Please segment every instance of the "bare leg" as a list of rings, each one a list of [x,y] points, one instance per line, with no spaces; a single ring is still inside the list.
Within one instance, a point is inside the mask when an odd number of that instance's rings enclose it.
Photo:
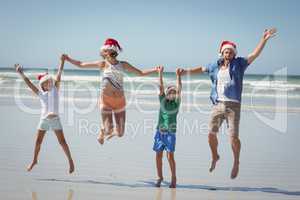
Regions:
[[[156,183],[156,187],[160,187],[161,183],[163,180],[162,165],[162,161],[163,153],[162,151],[160,152],[156,152],[156,160],[157,174],[158,178]]]
[[[220,157],[219,156],[217,148],[218,150],[218,140],[216,134],[212,133],[209,133],[208,139],[212,155],[212,159],[211,166],[209,170],[211,172],[215,169],[217,161],[218,161]]]
[[[34,157],[32,163],[27,167],[27,171],[31,171],[34,166],[38,163],[38,157],[40,150],[42,142],[46,132],[45,130],[38,130],[36,137],[36,139],[34,151]]]
[[[231,174],[231,178],[233,179],[237,177],[239,170],[239,162],[240,154],[241,144],[239,138],[236,136],[231,136],[231,144],[234,158],[234,162]]]
[[[116,131],[119,137],[122,137],[124,135],[125,129],[126,113],[125,109],[124,111],[118,112],[119,113],[114,113],[115,120],[116,124]]]
[[[122,137],[124,135],[125,129],[126,113],[126,111],[125,110],[120,112],[114,113],[114,116],[116,124],[116,128],[113,133],[106,138],[108,140],[115,136]]]
[[[55,130],[55,133],[59,142],[59,143],[62,147],[68,159],[69,163],[69,172],[70,174],[74,172],[74,163],[72,158],[71,155],[68,144],[66,142],[63,131],[61,130]]]
[[[113,125],[112,110],[108,108],[101,108],[102,122],[102,127],[103,127],[99,132],[98,138],[97,139],[98,141],[101,145],[105,143],[104,142],[105,135],[111,135],[113,130]]]
[[[173,152],[169,152],[168,151],[167,156],[168,159],[171,172],[172,179],[171,177],[171,183],[169,187],[172,188],[176,188],[176,165],[174,157],[174,153]]]

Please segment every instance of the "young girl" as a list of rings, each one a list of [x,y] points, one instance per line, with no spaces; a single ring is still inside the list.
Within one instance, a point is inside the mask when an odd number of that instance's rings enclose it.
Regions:
[[[101,83],[101,91],[99,99],[99,105],[102,117],[102,127],[97,138],[100,144],[103,144],[105,136],[109,139],[116,135],[120,137],[123,136],[125,127],[126,112],[125,108],[126,104],[123,85],[123,75],[124,71],[132,72],[140,76],[144,76],[156,72],[155,68],[148,70],[142,71],[131,65],[125,61],[120,61],[116,58],[122,49],[119,44],[115,39],[109,38],[105,42],[100,51],[100,55],[102,56],[103,60],[99,60],[91,62],[84,62],[78,61],[74,59],[67,55],[63,55],[66,60],[75,65],[81,68],[94,68],[103,70],[103,75]],[[114,128],[113,120],[113,115],[117,126]]]
[[[158,67],[157,69],[159,73],[160,90],[159,97],[160,104],[159,117],[156,134],[155,135],[153,149],[156,153],[156,162],[158,179],[156,185],[159,188],[163,180],[162,167],[162,159],[164,149],[167,153],[167,157],[169,162],[172,176],[171,181],[170,188],[176,188],[176,166],[174,157],[176,138],[176,134],[177,116],[179,109],[181,98],[181,74],[183,70],[178,69],[176,70],[177,82],[177,86],[172,86],[167,87],[166,91],[164,90],[163,77],[163,67]]]
[[[55,132],[60,145],[61,145],[68,159],[69,163],[69,173],[71,174],[74,170],[74,165],[68,145],[65,140],[62,126],[60,120],[59,115],[59,89],[64,62],[62,57],[60,66],[55,79],[46,73],[38,76],[39,84],[39,88],[34,85],[25,75],[21,66],[18,64],[15,65],[16,70],[20,75],[27,85],[33,92],[33,93],[39,97],[41,104],[41,116],[40,121],[38,125],[37,135],[35,144],[34,155],[32,163],[28,166],[27,171],[31,171],[34,166],[38,163],[38,157],[41,145],[46,132],[51,129]]]

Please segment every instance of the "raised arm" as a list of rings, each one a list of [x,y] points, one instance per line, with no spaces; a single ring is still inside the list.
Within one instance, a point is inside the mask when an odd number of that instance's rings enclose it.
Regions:
[[[61,55],[63,56],[65,60],[76,66],[80,68],[99,68],[97,69],[101,68],[101,70],[104,66],[105,65],[103,61],[95,61],[87,62],[83,62],[76,60],[65,54]]]
[[[275,36],[276,32],[277,32],[276,28],[272,28],[270,29],[266,29],[263,34],[263,37],[261,39],[259,43],[252,53],[249,54],[247,58],[248,65],[249,65],[259,56],[268,40],[272,37]]]
[[[157,72],[156,68],[145,70],[141,70],[133,66],[127,62],[122,61],[124,62],[122,62],[124,68],[129,72],[135,73],[136,75],[140,76],[144,76]]]
[[[181,75],[187,75],[200,74],[205,72],[208,70],[204,67],[200,66],[197,67],[188,69],[180,69],[181,71]]]
[[[177,95],[176,93],[177,98],[181,98],[182,85],[181,76],[183,74],[184,70],[179,68],[177,68],[176,70],[177,84],[176,82],[177,86],[177,91],[176,89]]]
[[[65,59],[66,58],[62,55],[60,59],[60,63],[58,71],[56,75],[55,81],[55,85],[58,89],[59,88],[61,80],[61,76],[63,71]]]
[[[159,66],[155,69],[158,71],[159,79],[159,94],[161,97],[164,93],[164,89],[163,76],[164,67],[163,66]]]
[[[15,67],[17,74],[18,72],[28,87],[32,90],[34,94],[38,95],[39,91],[37,87],[29,80],[30,79],[26,77],[24,73],[21,65],[19,64],[15,64]]]

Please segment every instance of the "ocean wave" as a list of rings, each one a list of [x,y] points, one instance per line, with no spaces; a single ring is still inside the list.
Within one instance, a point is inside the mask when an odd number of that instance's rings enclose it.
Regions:
[[[296,82],[291,81],[279,80],[264,80],[266,79],[259,80],[255,80],[247,79],[247,75],[243,83],[245,89],[249,89],[262,90],[267,90],[269,89],[283,91],[300,91],[300,80]],[[100,73],[95,75],[89,74],[91,75],[79,75],[63,74],[62,80],[66,82],[71,82],[85,84],[101,84],[101,77]],[[147,77],[133,77],[125,75],[124,79],[124,83],[127,84],[131,83],[136,84],[145,84],[145,85],[149,84],[149,86],[158,84],[158,78],[153,76]],[[201,77],[197,80],[194,76],[192,79],[188,80],[184,78],[182,81],[183,85],[188,85],[198,88],[210,86],[211,82],[208,78]],[[22,81],[17,73],[11,71],[7,72],[2,72],[0,75],[0,85],[8,83],[7,81],[15,80],[18,81]],[[41,73],[41,71],[37,72],[31,71],[30,72],[26,72],[26,74],[33,82],[37,82],[36,76]],[[171,84],[169,83],[175,84],[176,82],[175,77],[168,76],[163,78],[166,84]]]
[[[286,81],[278,81],[274,80],[270,81],[252,81],[246,80],[243,82],[244,86],[245,87],[250,86],[251,88],[264,89],[269,89],[286,90],[295,90],[300,89],[300,84],[294,83],[290,83]]]
[[[277,98],[300,99],[300,93],[275,91],[272,92],[268,91],[267,92],[263,91],[249,91],[245,92],[245,90],[242,95],[243,98],[256,98],[254,99],[263,98],[268,98],[272,99]],[[101,90],[97,87],[92,87],[84,88],[86,87],[81,88],[77,87],[73,88],[63,87],[62,85],[61,90],[62,94],[66,94],[80,96],[85,96],[98,95]],[[127,96],[133,96],[144,97],[149,98],[157,96],[159,92],[158,87],[157,89],[136,89],[134,88],[130,90],[128,89],[124,91]],[[5,86],[0,87],[0,92],[4,94],[9,94],[12,96],[17,93],[22,94],[31,93],[29,88],[25,86],[17,89],[14,87],[3,87]],[[182,93],[183,96],[190,96],[193,98],[209,98],[210,94],[210,89],[205,89],[207,90],[197,91],[194,90],[188,91],[183,90]]]
[[[245,111],[251,111],[255,110],[258,111],[279,112],[300,113],[300,107],[281,107],[269,105],[262,105],[258,104],[254,105],[244,104],[242,106],[242,110]],[[73,101],[80,103],[92,103],[96,106],[97,106],[98,98],[81,98],[75,97],[69,98],[61,97],[60,100],[64,102],[75,102]],[[159,102],[158,101],[148,100],[138,101],[138,105],[134,105],[137,103],[135,100],[130,101],[130,98],[127,102],[128,107],[129,106],[136,106],[140,108],[141,104],[150,106],[154,106],[158,107],[159,106]],[[198,109],[209,108],[213,105],[205,103],[190,103],[182,102],[182,106],[186,107],[187,108],[196,108]],[[22,100],[38,100],[38,97],[31,95],[32,96],[26,95],[19,95],[13,97],[14,99]],[[3,94],[2,95],[1,93],[0,98],[13,98],[11,96]]]

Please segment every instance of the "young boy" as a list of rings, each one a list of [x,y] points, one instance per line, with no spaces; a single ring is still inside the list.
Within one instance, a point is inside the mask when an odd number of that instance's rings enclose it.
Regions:
[[[171,181],[170,188],[176,188],[176,166],[174,158],[175,145],[176,141],[176,128],[177,116],[179,109],[181,98],[181,90],[182,86],[181,81],[181,77],[182,69],[176,69],[177,82],[177,86],[171,86],[173,85],[167,87],[166,91],[164,91],[163,76],[163,70],[165,69],[161,66],[156,68],[159,74],[160,91],[159,95],[160,107],[159,116],[159,120],[157,128],[157,131],[155,135],[153,149],[156,153],[156,162],[158,179],[156,183],[156,187],[160,187],[162,180],[163,182],[162,167],[162,163],[163,153],[164,149],[167,153],[167,157],[169,162],[172,176]]]
[[[41,116],[40,121],[37,128],[37,135],[35,144],[34,155],[32,163],[28,166],[27,171],[31,171],[34,166],[38,163],[38,157],[42,142],[46,132],[51,128],[55,133],[59,142],[63,149],[68,159],[69,165],[69,174],[73,173],[74,169],[74,165],[68,145],[65,140],[63,131],[62,127],[58,113],[59,107],[58,109],[59,103],[59,88],[64,64],[64,60],[65,59],[61,58],[61,63],[55,79],[46,73],[38,76],[39,84],[39,88],[34,85],[25,75],[21,66],[18,64],[15,65],[16,70],[20,75],[27,85],[33,92],[33,93],[39,97],[41,104]]]

